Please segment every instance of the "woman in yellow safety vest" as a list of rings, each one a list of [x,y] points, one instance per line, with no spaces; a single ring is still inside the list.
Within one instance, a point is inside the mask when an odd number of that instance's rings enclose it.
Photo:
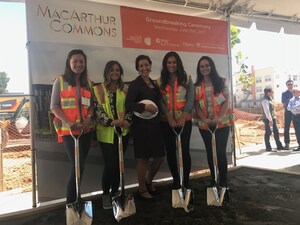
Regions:
[[[185,188],[189,186],[189,176],[191,168],[191,159],[189,149],[191,132],[192,130],[191,114],[194,101],[194,89],[192,80],[185,72],[180,56],[175,52],[171,51],[166,54],[163,60],[161,75],[157,82],[159,84],[162,97],[160,102],[161,110],[162,111],[161,124],[167,156],[167,160],[173,179],[173,185],[172,189],[176,189],[180,188],[180,181],[177,161],[176,140],[176,136],[172,128],[180,127],[179,128],[183,127],[183,131],[181,135],[182,145],[183,169],[183,179]]]
[[[115,61],[108,61],[104,70],[104,83],[94,86],[94,94],[97,102],[96,119],[97,124],[96,126],[97,140],[99,141],[104,160],[104,168],[102,176],[102,191],[103,189],[102,203],[104,209],[111,209],[112,207],[111,197],[118,191],[120,179],[119,172],[118,137],[114,130],[114,125],[118,132],[123,134],[122,138],[124,151],[125,151],[128,143],[128,138],[129,136],[128,131],[131,121],[130,114],[125,114],[125,101],[127,88],[126,87],[122,80],[123,73],[123,69],[119,62]]]
[[[226,150],[232,118],[231,111],[229,107],[229,89],[226,81],[224,78],[220,77],[216,69],[214,61],[209,56],[202,56],[198,62],[197,67],[197,79],[194,85],[195,87],[195,118],[196,124],[199,128],[200,133],[204,141],[207,153],[207,158],[211,174],[211,186],[215,185],[214,169],[213,165],[212,148],[211,140],[212,136],[208,129],[213,130],[217,127],[215,135],[216,137],[216,143],[218,166],[220,177],[220,186],[225,187],[227,186],[227,163]]]
[[[89,151],[92,137],[92,132],[94,128],[93,121],[93,108],[92,89],[91,91],[92,83],[88,80],[87,67],[87,59],[85,53],[81,50],[75,49],[69,52],[66,62],[66,65],[64,74],[57,77],[53,85],[50,108],[55,116],[54,121],[54,125],[58,135],[59,142],[63,142],[67,153],[72,165],[67,187],[67,204],[72,203],[76,201],[75,163],[74,154],[74,141],[70,134],[70,130],[74,135],[78,135],[82,129],[84,133],[81,135],[79,140],[80,158],[80,173],[83,173],[85,161]]]

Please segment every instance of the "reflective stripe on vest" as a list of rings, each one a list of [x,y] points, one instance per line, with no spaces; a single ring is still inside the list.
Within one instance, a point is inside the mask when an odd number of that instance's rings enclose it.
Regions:
[[[98,104],[101,105],[105,112],[107,114],[110,119],[114,120],[114,117],[112,113],[110,103],[108,97],[108,93],[106,88],[104,84],[99,84],[101,85],[94,86],[94,93]],[[105,143],[109,143],[112,144],[114,141],[114,128],[110,126],[105,126],[99,123],[97,123],[96,130],[97,136],[97,140]],[[126,95],[125,91],[122,90],[118,88],[116,92],[116,105],[117,115],[119,119],[124,119],[125,115],[125,101]],[[127,135],[128,133],[128,129],[124,129],[123,132],[123,136]]]
[[[78,106],[79,103],[76,94],[76,89],[63,80],[63,76],[60,76],[56,79],[59,79],[60,89],[60,107],[63,112],[68,119],[69,120],[74,123],[76,122],[80,122],[86,118],[88,114],[88,110],[90,106],[82,104],[81,105],[81,112]],[[58,142],[62,141],[61,137],[65,135],[70,135],[70,130],[61,120],[56,117],[55,117],[53,121],[54,126],[58,135]],[[86,98],[90,100],[92,96],[91,91],[86,88],[81,87],[80,90],[81,96]],[[91,125],[86,129],[85,128],[84,132],[88,132],[93,130],[95,126]],[[78,130],[72,130],[73,134],[78,134],[81,132]],[[89,81],[89,85],[91,86],[91,84]]]
[[[205,91],[204,82],[202,82],[200,86],[195,87],[195,101],[199,102],[200,109],[207,118],[207,96]],[[232,124],[233,117],[232,110],[229,108],[225,114],[222,119],[218,124],[218,128],[229,126]],[[214,117],[217,117],[220,113],[222,105],[222,103],[220,104],[219,105],[215,99],[214,88],[212,85],[211,91],[213,110]],[[207,130],[208,128],[207,124],[202,121],[197,115],[194,115],[195,123],[195,125],[199,127],[200,129],[204,129]],[[222,94],[222,92],[221,91],[216,97]]]
[[[177,77],[174,83],[174,86],[173,91],[171,85],[169,84],[166,85],[165,89],[160,89],[162,97],[164,102],[167,107],[168,111],[172,113],[175,120],[177,120],[182,116],[184,107],[185,107],[186,101],[186,94],[187,90],[184,86],[178,85],[178,84]],[[161,87],[161,80],[159,79],[158,78],[157,82],[160,87]],[[188,76],[187,83],[190,81],[190,76]],[[191,119],[191,115],[190,117],[186,118],[187,121]]]

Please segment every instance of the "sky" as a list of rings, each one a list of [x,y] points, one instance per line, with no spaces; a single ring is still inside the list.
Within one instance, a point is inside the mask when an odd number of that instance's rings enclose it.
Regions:
[[[257,69],[269,67],[274,67],[285,73],[295,73],[300,74],[300,36],[281,33],[276,33],[256,30],[255,23],[250,29],[240,28],[241,32],[239,36],[241,40],[241,44],[238,44],[232,51],[232,58],[234,61],[234,56],[237,51],[241,51],[244,58],[248,57],[245,62],[250,68],[252,64]],[[10,3],[0,2],[0,26],[1,30],[0,41],[0,72],[6,72],[10,78],[7,89],[10,92],[21,92],[27,94],[29,93],[28,72],[28,65],[26,45],[26,25],[25,4],[21,3]],[[237,71],[237,67],[233,61],[233,73]]]
[[[1,30],[0,39],[0,72],[6,72],[10,80],[8,84],[7,90],[10,92],[21,92],[27,94],[29,93],[28,72],[28,65],[26,45],[26,26],[25,3],[10,3],[0,2],[0,26]]]

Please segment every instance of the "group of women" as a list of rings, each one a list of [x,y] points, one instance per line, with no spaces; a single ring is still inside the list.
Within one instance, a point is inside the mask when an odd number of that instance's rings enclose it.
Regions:
[[[213,60],[207,56],[201,57],[197,64],[197,77],[195,85],[185,71],[181,58],[176,52],[170,51],[163,57],[161,75],[156,81],[150,78],[152,62],[149,56],[139,55],[135,61],[135,67],[139,75],[135,80],[131,81],[129,87],[123,83],[123,69],[120,63],[116,61],[109,61],[106,65],[104,71],[104,83],[95,86],[88,80],[86,54],[81,50],[72,50],[67,57],[65,72],[54,81],[51,102],[51,109],[55,115],[54,123],[57,131],[58,137],[62,139],[73,166],[69,178],[67,192],[67,203],[73,203],[76,199],[76,194],[74,164],[74,141],[70,135],[70,131],[77,136],[82,129],[84,133],[79,137],[80,149],[80,159],[81,175],[84,169],[84,164],[90,145],[94,122],[96,122],[96,132],[104,160],[104,168],[102,176],[102,185],[103,193],[102,202],[105,209],[111,208],[111,198],[119,189],[118,137],[115,132],[122,133],[124,151],[126,151],[129,135],[133,137],[134,154],[137,161],[137,173],[139,188],[138,194],[140,198],[148,202],[155,198],[156,191],[152,182],[164,160],[166,154],[168,165],[173,178],[173,190],[181,187],[177,163],[176,136],[173,129],[179,127],[184,130],[181,132],[184,176],[183,183],[185,187],[189,187],[189,177],[191,169],[191,158],[189,149],[193,115],[205,144],[209,166],[212,175],[211,185],[214,185],[211,134],[209,129],[216,129],[218,166],[220,173],[220,186],[227,186],[227,168],[226,149],[231,121],[228,86],[225,79],[220,77]],[[147,119],[142,118],[137,115],[146,111],[152,116]],[[140,102],[143,100],[151,100],[152,102]],[[94,99],[97,104],[92,104]]]

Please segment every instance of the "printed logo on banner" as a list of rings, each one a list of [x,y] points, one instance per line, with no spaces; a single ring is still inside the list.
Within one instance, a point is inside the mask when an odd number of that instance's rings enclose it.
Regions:
[[[68,43],[75,44],[83,44],[102,46],[122,47],[122,34],[120,13],[120,9],[118,6],[114,6],[102,4],[100,8],[97,3],[84,4],[80,2],[73,2],[71,1],[66,4],[61,1],[48,1],[35,0],[26,2],[29,13],[28,18],[29,41],[50,42]]]
[[[123,47],[128,48],[153,49],[158,50],[169,50],[191,52],[209,53],[218,54],[228,54],[228,49],[227,22],[218,20],[207,19],[203,18],[166,13],[139,9],[125,7],[121,7],[121,13],[123,28]],[[149,40],[153,40],[150,43]]]

